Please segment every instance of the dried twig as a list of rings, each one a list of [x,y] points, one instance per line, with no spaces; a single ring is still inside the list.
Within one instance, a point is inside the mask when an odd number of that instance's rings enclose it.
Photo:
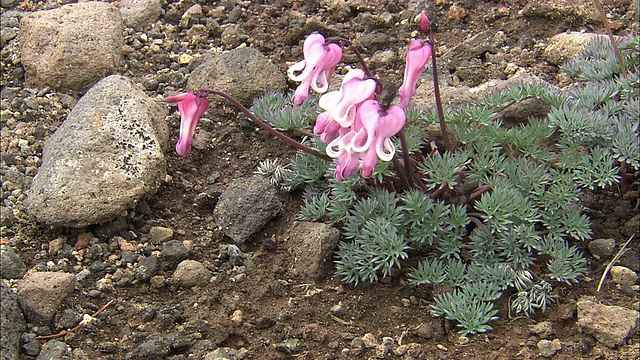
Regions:
[[[609,272],[614,265],[619,259],[626,251],[626,247],[635,236],[635,234],[633,234],[625,243],[614,257],[609,263],[605,269],[603,273],[597,288],[597,292],[600,292],[606,277]]]
[[[351,326],[353,325],[353,321],[347,321],[340,318],[334,315],[330,314],[330,317],[334,320],[341,324],[349,326]]]
[[[65,336],[70,333],[74,332],[82,328],[86,325],[90,323],[95,320],[96,316],[103,312],[107,307],[113,303],[113,300],[111,300],[99,309],[92,315],[85,314],[82,321],[76,326],[68,330],[65,330],[57,334],[42,336],[35,337],[35,339],[40,340],[45,340],[57,338]]]

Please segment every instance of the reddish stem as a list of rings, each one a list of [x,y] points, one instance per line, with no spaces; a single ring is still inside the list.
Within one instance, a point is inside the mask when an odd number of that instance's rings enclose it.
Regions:
[[[411,160],[409,156],[405,134],[404,128],[399,131],[399,136],[402,148],[402,154],[404,165],[404,177],[406,178],[407,184],[409,188],[414,188],[414,183],[413,170],[411,164]]]
[[[357,58],[361,66],[367,77],[371,78],[375,78],[375,77],[368,67],[362,55],[355,44],[350,40],[344,38],[338,37],[328,38],[327,41],[329,42],[333,42],[337,43],[342,46],[348,45],[352,51]]]
[[[445,150],[453,151],[449,138],[447,126],[445,122],[444,112],[441,97],[439,86],[439,81],[437,67],[436,54],[435,39],[433,31],[430,25],[426,27],[428,27],[429,33],[429,42],[432,49],[431,60],[432,58],[432,66],[434,89],[434,93],[436,102],[436,106],[439,120],[440,128],[443,138]]]
[[[268,124],[261,120],[252,113],[243,105],[240,102],[230,95],[222,91],[207,89],[201,89],[198,91],[207,94],[214,94],[222,97],[228,101],[241,111],[255,123],[260,127],[286,143],[298,149],[320,158],[331,161],[333,159],[327,155],[319,152],[314,149],[304,145],[268,125]]]
[[[623,74],[627,72],[627,70],[622,58],[621,54],[618,48],[608,20],[605,13],[601,3],[599,0],[594,0],[594,2],[601,18],[605,26],[606,31],[609,38],[611,42],[616,56],[620,66],[621,72]]]

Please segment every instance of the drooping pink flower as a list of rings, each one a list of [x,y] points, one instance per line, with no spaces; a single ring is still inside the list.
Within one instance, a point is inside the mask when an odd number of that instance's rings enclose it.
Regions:
[[[340,90],[328,92],[319,99],[319,106],[324,110],[328,111],[333,120],[337,122],[343,127],[350,127],[355,118],[355,107],[364,101],[374,97],[377,85],[376,81],[372,79],[365,79],[366,75],[363,70],[357,69],[352,69],[344,77],[341,85]]]
[[[395,147],[390,138],[401,131],[406,121],[406,115],[403,108],[396,106],[391,106],[385,112],[377,101],[372,100],[362,104],[361,109],[367,112],[362,112],[361,116],[366,127],[370,129],[376,129],[369,136],[368,142],[369,146],[363,147],[364,153],[362,157],[361,171],[362,177],[370,177],[379,159],[383,161],[391,161],[395,154]],[[375,120],[375,127],[372,125]],[[368,123],[372,124],[366,125]]]
[[[403,83],[399,89],[400,99],[400,106],[405,109],[409,104],[416,92],[416,84],[424,68],[432,53],[431,45],[425,43],[424,46],[420,40],[415,40],[411,42],[406,58],[406,64]]]
[[[299,106],[307,99],[309,91],[309,83],[307,82],[303,82],[299,84],[299,85],[296,89],[292,98],[292,102],[294,106]]]
[[[395,148],[390,138],[398,133],[404,126],[406,119],[405,111],[400,106],[393,106],[385,111],[377,100],[370,99],[357,106],[355,120],[351,126],[342,128],[343,132],[327,145],[326,152],[330,157],[338,159],[338,165],[336,169],[336,179],[342,181],[360,168],[363,177],[371,177],[378,160],[391,161],[395,153]]]
[[[301,82],[296,91],[292,100],[293,104],[297,106],[301,105],[308,96],[309,87],[319,93],[323,93],[328,90],[335,68],[342,58],[342,50],[340,46],[334,43],[325,44],[325,39],[320,33],[313,33],[306,38],[303,45],[304,60],[292,65],[287,72],[290,79],[297,82]]]
[[[177,102],[179,111],[181,116],[180,133],[178,141],[176,145],[176,152],[180,155],[187,155],[190,151],[196,125],[200,117],[205,113],[209,106],[209,102],[206,97],[197,95],[191,92],[178,94],[167,97],[164,101],[168,103],[172,103]]]
[[[399,106],[391,106],[386,110],[386,114],[380,116],[376,134],[376,138],[373,145],[373,150],[374,148],[378,158],[384,161],[391,161],[395,153],[395,147],[390,138],[400,132],[403,128],[406,121],[406,114],[403,108]]]
[[[339,151],[336,153],[338,161],[335,172],[335,176],[338,181],[342,181],[346,179],[356,172],[361,165],[360,154],[354,151],[350,143],[354,133],[350,132],[342,137],[342,140],[338,144]],[[329,145],[327,148],[327,154],[331,153]]]

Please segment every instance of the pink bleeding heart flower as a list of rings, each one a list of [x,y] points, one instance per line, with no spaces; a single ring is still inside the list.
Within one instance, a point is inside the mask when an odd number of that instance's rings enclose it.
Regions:
[[[352,140],[356,132],[351,131],[346,134],[335,139],[330,143],[328,145],[326,151],[328,155],[338,159],[338,162],[336,167],[335,176],[338,181],[342,181],[356,172],[360,166],[361,162],[359,153],[355,151],[351,145]]]
[[[411,42],[406,58],[406,64],[403,83],[399,90],[400,98],[400,106],[405,109],[409,104],[416,92],[416,84],[428,60],[430,59],[432,52],[431,46],[428,44],[424,44],[424,46],[420,40],[415,40]]]
[[[343,127],[350,127],[354,120],[356,115],[356,106],[368,99],[374,98],[377,85],[376,81],[372,79],[365,79],[366,75],[362,69],[352,69],[344,77],[341,85],[340,90],[328,92],[319,99],[319,106],[323,109],[329,112],[332,118]]]
[[[406,121],[405,111],[400,106],[393,106],[385,111],[377,100],[366,100],[357,107],[356,116],[352,126],[347,128],[341,128],[340,135],[334,139],[327,145],[326,152],[330,157],[339,159],[336,169],[336,179],[340,181],[348,177],[360,168],[362,177],[371,177],[378,160],[388,161],[392,160],[395,153],[395,148],[390,138],[398,133],[403,127]]]
[[[338,159],[338,165],[337,163],[335,174],[336,180],[341,181],[345,180],[356,172],[360,166],[361,162],[359,156],[359,154],[351,152],[344,152]]]
[[[297,106],[301,105],[308,96],[309,88],[319,93],[323,93],[328,90],[335,68],[342,58],[342,50],[340,46],[334,43],[325,44],[325,39],[320,33],[313,33],[306,38],[303,45],[304,60],[292,65],[287,72],[290,79],[297,82],[301,82],[295,92],[292,100],[293,104]]]
[[[168,103],[178,103],[179,112],[181,116],[180,133],[178,141],[176,145],[176,152],[180,155],[187,155],[190,151],[196,125],[200,117],[201,118],[208,108],[209,102],[206,97],[195,94],[191,92],[178,94],[167,97],[164,101]]]
[[[369,135],[370,141],[365,153],[362,158],[361,171],[362,176],[366,178],[372,175],[378,159],[385,161],[391,161],[395,154],[395,146],[390,138],[401,131],[406,121],[406,115],[403,108],[396,106],[391,106],[385,111],[378,102],[373,100],[362,104],[361,108],[363,111],[361,115],[364,123],[371,122],[376,122],[375,132]],[[364,125],[371,128],[371,125]]]

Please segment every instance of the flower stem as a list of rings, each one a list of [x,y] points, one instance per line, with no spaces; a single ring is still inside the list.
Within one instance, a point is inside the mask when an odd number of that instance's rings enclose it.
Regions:
[[[439,120],[440,128],[443,138],[445,150],[453,151],[451,144],[447,127],[445,120],[444,113],[440,91],[439,86],[438,70],[437,66],[436,55],[436,51],[434,34],[431,26],[428,26],[429,34],[429,41],[432,49],[432,53],[431,57],[432,61],[432,67],[434,88],[434,92],[436,104],[437,111]]]
[[[605,14],[604,10],[600,1],[598,0],[594,0],[594,2],[601,18],[605,26],[606,31],[609,38],[611,42],[616,56],[619,63],[620,69],[622,74],[625,74],[627,71],[626,67],[622,59],[622,57],[618,48],[609,22]]]
[[[375,78],[374,74],[371,71],[368,67],[362,55],[355,44],[350,40],[340,37],[336,37],[332,38],[328,38],[327,41],[337,43],[342,46],[348,46],[352,51],[357,58],[362,67],[363,72],[364,71],[368,78]]]
[[[404,177],[406,178],[407,184],[409,188],[414,188],[413,175],[413,171],[411,165],[411,160],[409,156],[405,134],[404,129],[400,129],[399,136],[402,148],[402,153],[405,171],[404,169]]]
[[[200,89],[199,92],[209,94],[209,93],[217,95],[224,98],[242,112],[260,127],[286,143],[298,149],[320,158],[331,161],[332,158],[314,149],[304,145],[281,132],[273,128],[250,112],[249,110],[236,99],[227,93],[221,91],[208,89]]]

